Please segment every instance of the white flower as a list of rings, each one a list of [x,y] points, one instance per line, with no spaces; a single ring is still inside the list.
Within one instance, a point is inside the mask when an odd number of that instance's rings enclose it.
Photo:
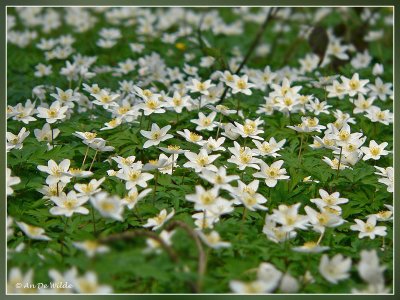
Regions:
[[[219,151],[225,151],[226,149],[227,148],[220,146],[224,144],[225,138],[226,137],[221,137],[216,140],[212,137],[211,138],[210,136],[208,140],[203,140],[198,143],[202,145],[202,148],[206,149],[207,153],[209,153]]]
[[[388,110],[389,109],[385,110],[382,111],[379,107],[375,106],[372,106],[367,112],[367,113],[365,116],[373,122],[377,122],[381,123],[385,125],[390,125],[388,124],[393,123],[393,113]]]
[[[201,135],[197,134],[194,132],[189,131],[188,129],[184,129],[183,131],[177,131],[177,133],[186,139],[186,141],[193,143],[198,143],[203,140],[203,137]]]
[[[259,180],[254,180],[250,183],[248,185],[244,184],[241,180],[238,180],[238,187],[233,189],[233,191],[231,191],[231,195],[236,199],[235,204],[242,204],[251,211],[260,210],[267,210],[267,207],[260,205],[267,202],[267,199],[262,195],[257,192],[259,185]]]
[[[162,252],[162,248],[160,242],[154,239],[150,238],[146,239],[146,241],[147,247],[144,251],[144,253],[151,252],[160,253]],[[176,231],[174,230],[170,231],[162,230],[159,236],[166,245],[171,246],[172,244],[171,238],[172,238]]]
[[[43,240],[51,240],[51,238],[50,238],[44,234],[45,232],[46,231],[42,228],[27,224],[23,222],[16,222],[16,223],[20,228],[28,237],[32,239]]]
[[[281,282],[279,288],[281,292],[286,293],[296,293],[299,289],[299,284],[297,280],[292,276],[288,273],[285,273],[281,279]]]
[[[319,189],[319,193],[321,197],[322,198],[316,198],[310,199],[310,203],[311,202],[315,204],[321,209],[328,208],[336,210],[341,213],[341,207],[338,205],[346,203],[349,201],[347,198],[340,198],[340,194],[339,192],[335,192],[331,194],[322,189]]]
[[[301,204],[297,203],[290,206],[284,205],[286,204],[281,204],[278,206],[278,210],[276,209],[273,210],[273,214],[270,216],[272,220],[282,225],[282,229],[287,232],[289,232],[297,228],[305,230],[307,227],[309,220],[307,216],[299,215],[298,210]]]
[[[35,105],[35,101],[34,100],[33,104],[29,98],[24,105],[22,103],[18,103],[15,107],[13,107],[9,105],[7,108],[7,120],[10,116],[14,120],[20,121],[24,123],[24,124],[28,124],[33,121],[37,121],[35,120],[37,119],[31,116],[36,113]]]
[[[151,189],[145,189],[138,193],[138,191],[136,187],[133,187],[133,188],[129,190],[128,195],[123,198],[122,199],[122,204],[127,206],[129,209],[133,209],[137,203],[137,202],[143,198],[151,192]]]
[[[34,134],[36,138],[39,142],[45,141],[46,142],[50,142],[59,136],[60,130],[56,128],[55,129],[51,129],[50,124],[47,123],[46,122],[42,128],[43,129],[34,129]]]
[[[89,177],[93,175],[93,172],[89,171],[85,171],[79,168],[69,168],[68,172],[65,174],[72,177],[79,178],[85,178]]]
[[[74,185],[75,190],[79,192],[82,195],[90,196],[101,191],[100,185],[105,181],[105,178],[104,177],[98,180],[94,179],[93,179],[87,184],[78,184],[78,183]]]
[[[226,172],[226,168],[224,167],[220,167],[216,172],[205,169],[198,175],[202,178],[207,181],[211,183],[216,187],[229,191],[233,190],[229,182],[239,179],[239,175],[227,175]]]
[[[72,108],[74,107],[74,101],[78,101],[80,97],[79,95],[80,94],[75,92],[71,89],[64,91],[56,87],[57,93],[57,94],[52,93],[52,94],[49,95],[51,96],[61,103],[64,107],[64,105],[69,107]]]
[[[387,187],[387,191],[391,193],[393,193],[394,187],[394,171],[393,167],[387,167],[386,169],[376,166],[374,167],[382,172],[380,173],[375,172],[375,174],[382,176],[384,177],[378,179],[378,182],[385,184]]]
[[[7,151],[8,151],[12,149],[22,149],[23,147],[23,142],[30,133],[28,130],[27,132],[25,127],[23,127],[16,136],[13,133],[9,132],[6,133],[7,141],[7,147],[6,145]]]
[[[212,84],[210,79],[203,82],[200,82],[200,81],[196,79],[192,79],[192,85],[187,86],[187,88],[191,90],[193,92],[199,92],[204,95],[209,95],[209,93],[208,89],[213,86],[215,86],[215,84]]]
[[[63,183],[69,183],[71,179],[71,175],[67,174],[70,166],[70,161],[69,159],[65,159],[61,161],[59,165],[53,160],[49,160],[47,166],[41,165],[37,166],[37,167],[40,171],[48,173],[50,175],[46,178],[46,182],[48,185],[55,184],[60,181]]]
[[[112,157],[112,161],[113,160],[118,163],[118,168],[122,168],[124,166],[132,166],[134,164],[136,157],[134,156],[129,156],[125,158],[120,156],[114,156],[116,157]]]
[[[214,120],[216,116],[216,112],[211,112],[207,117],[204,113],[200,112],[198,114],[198,119],[191,120],[191,122],[197,124],[196,130],[200,131],[202,130],[206,130],[211,131],[217,126],[214,122]]]
[[[176,113],[181,113],[183,109],[189,105],[190,96],[183,96],[177,91],[175,91],[172,97],[167,97],[166,100],[170,107],[172,107]]]
[[[75,191],[70,191],[68,194],[62,193],[58,196],[52,196],[50,199],[58,206],[55,206],[50,209],[50,213],[54,215],[63,215],[67,217],[71,217],[73,213],[77,213],[85,215],[89,213],[88,209],[81,206],[89,200],[88,196],[81,195],[77,195]]]
[[[386,268],[385,266],[380,266],[379,259],[376,250],[372,250],[368,251],[366,250],[362,250],[360,256],[361,254],[361,259],[357,267],[358,272],[360,276],[363,280],[371,285],[375,285],[384,284],[384,276],[383,274]]]
[[[8,196],[13,194],[13,190],[11,187],[11,186],[19,184],[21,181],[19,177],[15,176],[11,176],[11,169],[7,168],[6,171],[6,173],[7,195]]]
[[[250,167],[259,170],[260,168],[257,164],[260,160],[254,157],[256,155],[254,151],[248,147],[241,147],[235,140],[234,142],[234,147],[228,147],[229,151],[233,154],[227,161],[237,165],[239,169],[239,170],[243,170],[247,167]]]
[[[122,124],[122,118],[117,118],[119,117],[115,118],[108,122],[104,123],[105,127],[104,127],[100,129],[101,131],[114,129],[115,128]]]
[[[284,227],[278,227],[276,226],[276,222],[272,220],[274,218],[269,215],[266,215],[265,224],[263,228],[263,233],[266,234],[267,238],[272,241],[276,243],[280,243],[293,238],[298,234],[294,231],[292,231],[288,232],[284,230]]]
[[[298,247],[294,247],[291,249],[297,252],[308,253],[319,253],[324,251],[330,249],[329,247],[325,246],[321,246],[315,242],[307,242],[302,245],[303,246]]]
[[[90,144],[100,138],[97,138],[97,133],[91,132],[81,132],[77,131],[72,134],[73,135],[81,139],[82,139],[83,143],[87,145]]]
[[[61,194],[66,185],[66,183],[59,182],[47,186],[45,185],[41,186],[43,187],[37,190],[37,191],[41,193],[43,195],[43,199],[49,199],[53,196],[56,196]]]
[[[117,103],[114,101],[120,97],[120,95],[118,94],[110,94],[110,92],[102,89],[99,93],[93,94],[91,94],[96,100],[93,101],[93,105],[94,104],[101,106],[105,109],[109,109],[108,108],[113,106],[117,106]]]
[[[271,137],[269,141],[265,141],[262,143],[256,140],[253,140],[253,143],[256,145],[257,149],[252,151],[256,152],[258,155],[265,156],[277,157],[281,155],[275,152],[281,150],[286,141],[286,139],[284,139],[278,142],[272,137]]]
[[[129,167],[127,166],[123,166],[122,168],[122,172],[118,172],[116,175],[117,177],[122,179],[126,181],[126,189],[130,190],[131,189],[137,185],[141,186],[142,187],[147,187],[147,181],[155,177],[153,175],[149,173],[142,173],[142,163],[138,162]]]
[[[165,209],[163,209],[156,217],[150,218],[148,219],[146,224],[143,225],[144,228],[152,227],[153,232],[154,231],[160,228],[169,220],[174,216],[175,212],[175,211],[173,208],[169,214],[167,214],[167,210]]]
[[[88,144],[89,147],[97,151],[104,152],[114,151],[114,147],[110,146],[106,146],[106,141],[100,138],[97,138],[92,141],[92,142]]]
[[[232,291],[232,292],[240,294],[263,294],[268,292],[270,288],[270,284],[265,282],[261,280],[257,280],[249,282],[244,282],[235,280],[231,280],[233,281],[230,281],[230,287]]]
[[[37,117],[46,119],[46,122],[50,124],[57,122],[58,120],[62,120],[67,117],[66,116],[65,114],[69,108],[68,106],[62,106],[60,102],[56,101],[51,104],[50,108],[38,107],[37,110],[38,112]]]
[[[250,83],[248,83],[248,76],[246,75],[242,75],[244,76],[240,77],[237,75],[233,75],[233,82],[227,82],[227,85],[232,88],[232,93],[235,94],[240,92],[246,95],[251,95],[252,93],[250,89],[251,88],[255,86],[254,84]]]
[[[319,271],[324,278],[330,282],[334,284],[338,284],[338,281],[346,279],[350,276],[349,272],[351,267],[351,258],[345,258],[340,254],[335,255],[331,260],[325,253],[321,258],[319,266]]]
[[[84,250],[87,256],[90,257],[90,258],[95,256],[95,254],[99,253],[104,253],[109,251],[109,249],[107,246],[101,245],[96,241],[94,240],[85,240],[87,241],[79,242],[73,242],[73,245],[77,248],[81,250]]]
[[[382,78],[377,77],[375,80],[375,84],[370,84],[369,83],[368,88],[372,91],[368,94],[372,97],[377,97],[382,100],[385,101],[387,100],[387,96],[388,96],[392,95],[393,91],[391,90],[392,86],[392,84],[390,83],[382,83],[384,82],[380,79]]]
[[[266,293],[270,293],[277,288],[282,277],[282,272],[276,269],[272,264],[268,263],[261,263],[258,269],[257,274],[257,279],[248,283],[243,282],[234,280],[230,281],[230,287],[232,291],[236,293],[247,294],[261,293],[265,294]]]
[[[224,205],[224,203],[229,202],[229,201],[219,196],[219,188],[217,187],[207,190],[206,190],[201,186],[199,185],[195,187],[197,193],[193,194],[186,195],[186,200],[190,201],[195,203],[195,210],[210,210],[213,208],[217,207],[219,205]]]
[[[37,293],[37,289],[32,287],[33,285],[33,271],[34,270],[30,269],[24,274],[22,274],[21,270],[16,267],[11,268],[11,269],[7,278],[7,293],[10,294],[17,294],[21,293],[24,294],[33,293]],[[19,285],[21,285],[21,288],[19,288]],[[31,287],[33,288],[28,288]]]
[[[377,64],[374,64],[372,72],[374,76],[377,76],[383,74],[384,70],[383,64],[375,63]]]
[[[263,140],[263,138],[258,136],[260,134],[265,132],[257,127],[265,122],[259,119],[261,118],[257,118],[256,120],[252,120],[246,119],[244,124],[243,125],[237,122],[234,122],[236,126],[237,127],[232,130],[244,138],[249,137],[253,139],[262,140]]]
[[[152,146],[157,145],[161,142],[169,139],[173,137],[173,135],[166,133],[171,129],[171,125],[168,125],[162,128],[161,128],[155,123],[153,123],[151,127],[151,131],[147,131],[143,130],[140,131],[141,134],[148,139],[145,143],[144,142],[143,148],[148,148]]]
[[[318,212],[308,206],[307,205],[304,209],[306,212],[310,222],[313,226],[314,230],[321,233],[324,232],[326,227],[335,227],[339,226],[344,223],[344,220],[340,217],[333,213],[331,213],[327,210],[321,209],[321,212]]]
[[[86,276],[75,278],[73,281],[73,286],[75,290],[79,293],[84,294],[111,294],[113,291],[111,287],[107,285],[99,285],[97,279],[97,275],[93,272],[88,272],[84,275]]]
[[[364,222],[358,219],[355,219],[356,224],[351,226],[350,229],[354,231],[360,231],[359,235],[357,236],[360,238],[368,237],[371,239],[375,239],[375,236],[386,236],[387,234],[386,230],[386,226],[376,226],[376,220],[377,222],[376,216],[372,215],[367,220],[367,222]]]
[[[34,73],[34,76],[37,77],[43,77],[52,74],[52,65],[49,65],[47,66],[41,63],[39,63],[39,64],[35,66],[36,70]]]
[[[274,290],[278,285],[280,281],[282,276],[282,272],[275,268],[275,266],[269,263],[264,262],[259,265],[257,272],[257,276],[258,280],[262,280],[264,283],[268,284],[268,288],[266,292],[270,292]]]
[[[315,117],[311,118],[312,117],[301,117],[302,121],[303,122],[295,126],[287,126],[287,127],[297,131],[298,132],[310,132],[314,131],[321,132],[321,129],[325,129],[326,127],[322,125],[317,125],[319,124],[319,120]]]
[[[391,152],[383,149],[389,144],[386,142],[384,142],[378,145],[374,140],[370,140],[369,147],[360,147],[361,151],[365,154],[363,158],[364,161],[371,159],[375,160],[379,160],[381,156],[387,155]]]
[[[220,154],[212,155],[208,155],[207,151],[205,149],[201,149],[199,153],[198,154],[191,152],[185,152],[184,154],[189,161],[184,164],[183,167],[188,168],[193,168],[196,173],[200,173],[201,172],[205,169],[216,172],[218,171],[217,167],[211,164],[220,156]]]
[[[361,80],[359,79],[359,75],[360,74],[356,73],[351,77],[353,78],[349,79],[344,76],[340,77],[343,82],[343,85],[345,89],[347,94],[351,97],[355,96],[358,93],[366,94],[368,89],[364,86],[370,81],[368,80]]]
[[[164,113],[166,109],[162,108],[165,106],[165,103],[160,101],[158,97],[153,94],[150,98],[146,99],[145,99],[143,103],[137,105],[137,108],[143,110],[144,115],[147,116],[152,114],[153,113],[158,113],[156,114]]]
[[[100,213],[103,217],[109,217],[116,220],[120,221],[124,221],[122,215],[124,206],[122,205],[121,200],[118,196],[110,195],[106,192],[100,192],[90,198],[90,200],[92,204]]]
[[[358,97],[354,102],[355,107],[354,108],[353,113],[356,114],[368,112],[372,106],[376,98],[374,97],[370,97],[366,99],[365,100],[365,96],[362,94],[358,94]]]
[[[201,231],[197,231],[197,233],[203,242],[208,246],[215,249],[224,248],[230,247],[232,245],[228,242],[226,242],[222,241],[220,236],[218,232],[214,231],[209,232],[211,233],[206,234]]]
[[[275,162],[270,166],[261,160],[258,162],[260,166],[260,171],[253,174],[253,176],[257,178],[261,178],[265,179],[265,182],[268,187],[272,187],[276,186],[278,180],[289,179],[290,177],[286,175],[287,173],[285,168],[281,169],[281,167],[285,161],[281,160]]]

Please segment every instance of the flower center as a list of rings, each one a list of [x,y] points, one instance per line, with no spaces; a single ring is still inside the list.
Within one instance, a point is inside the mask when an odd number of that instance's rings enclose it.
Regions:
[[[206,156],[199,155],[196,160],[199,165],[203,167],[207,164],[208,164],[208,157],[204,157]]]
[[[267,175],[270,175],[268,176],[274,178],[278,176],[279,172],[277,168],[273,167],[271,169],[270,167],[267,171]]]
[[[156,140],[160,139],[161,135],[161,132],[160,131],[156,131],[151,134],[151,138],[154,140]]]
[[[371,154],[374,156],[376,156],[380,154],[381,150],[379,147],[372,147],[370,150]]]
[[[215,198],[211,193],[207,192],[202,195],[201,196],[201,200],[202,204],[208,205],[213,203],[215,199]]]
[[[247,85],[247,84],[243,79],[239,79],[237,82],[237,87],[240,89],[246,89]]]
[[[139,177],[141,173],[140,171],[131,171],[129,174],[129,179],[132,181],[134,181],[138,180]]]
[[[49,109],[48,114],[51,118],[53,118],[57,116],[57,110],[53,108],[51,109]]]
[[[355,80],[350,80],[349,85],[352,90],[357,90],[360,86],[360,85],[359,81]]]
[[[193,132],[190,132],[189,137],[190,140],[194,142],[199,141],[201,137],[199,137],[201,136]]]

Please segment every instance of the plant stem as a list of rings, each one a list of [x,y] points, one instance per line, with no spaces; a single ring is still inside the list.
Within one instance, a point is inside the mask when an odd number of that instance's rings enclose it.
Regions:
[[[95,154],[91,163],[90,168],[89,166],[89,170],[90,172],[92,167],[98,152],[98,150],[96,150]]]
[[[172,162],[171,173],[171,177],[173,175],[174,169],[174,153],[172,153]]]
[[[324,231],[322,231],[320,236],[317,242],[317,245],[319,245],[324,235]]]
[[[343,149],[341,145],[340,148],[340,150],[339,159],[337,171],[336,178],[338,178],[340,168],[341,164],[342,152]]]
[[[219,124],[218,123],[216,137],[215,139],[217,140],[219,136],[220,129],[222,118],[222,113],[220,113]]]
[[[88,145],[86,150],[84,158],[81,166],[81,170],[83,170],[83,167],[85,163],[88,153],[90,147],[88,146],[90,145]]]

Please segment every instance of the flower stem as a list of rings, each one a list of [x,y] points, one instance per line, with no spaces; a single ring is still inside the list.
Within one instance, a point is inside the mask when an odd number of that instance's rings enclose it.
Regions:
[[[88,153],[90,147],[89,146],[88,144],[85,154],[81,167],[82,170],[83,168],[83,167],[85,163]]]
[[[342,152],[343,149],[341,145],[340,148],[340,150],[339,159],[337,171],[336,178],[338,178],[340,168],[341,164]]]
[[[172,153],[172,162],[171,173],[171,177],[173,175],[174,169],[174,153]]]
[[[220,113],[219,124],[218,123],[216,137],[215,139],[217,140],[219,136],[220,129],[222,118],[222,113]]]
[[[89,170],[90,172],[92,167],[98,152],[98,150],[96,150],[95,154],[91,163],[90,168],[89,166]]]
[[[317,245],[319,245],[324,235],[324,231],[322,231],[320,236],[317,242]]]
[[[207,213],[206,209],[204,209],[203,214],[203,220],[202,229],[205,229],[206,225],[206,211]]]

